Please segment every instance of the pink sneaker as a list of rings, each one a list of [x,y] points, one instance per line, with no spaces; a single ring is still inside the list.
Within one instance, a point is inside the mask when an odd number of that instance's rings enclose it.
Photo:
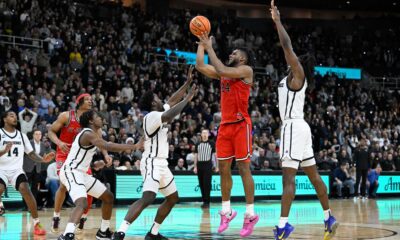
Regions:
[[[254,227],[259,220],[259,216],[257,215],[251,216],[245,215],[243,226],[240,232],[241,237],[246,237],[252,234]]]
[[[221,215],[221,219],[219,228],[218,229],[218,233],[221,233],[225,231],[229,226],[229,222],[233,220],[236,217],[237,213],[236,211],[232,210],[231,211],[231,216],[229,217],[225,216],[228,214],[223,214],[221,210],[219,213]]]

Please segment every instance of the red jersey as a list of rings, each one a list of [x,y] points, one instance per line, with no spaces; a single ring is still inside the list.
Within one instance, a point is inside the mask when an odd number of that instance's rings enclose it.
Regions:
[[[70,111],[69,112],[69,118],[68,123],[64,126],[62,127],[59,138],[61,141],[66,143],[71,146],[77,134],[81,131],[81,127],[79,122],[76,117],[76,112],[72,110]],[[64,162],[68,156],[68,152],[64,152],[57,146],[56,156],[56,160]]]
[[[242,120],[246,120],[249,124],[251,121],[248,111],[248,102],[250,94],[251,84],[247,83],[242,79],[233,79],[221,77],[221,113],[222,117],[221,124],[228,123],[237,122]]]

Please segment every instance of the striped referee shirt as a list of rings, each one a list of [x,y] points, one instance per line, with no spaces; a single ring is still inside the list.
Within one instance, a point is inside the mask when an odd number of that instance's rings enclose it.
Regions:
[[[215,147],[213,142],[208,141],[204,142],[203,141],[196,145],[196,152],[198,155],[198,159],[197,157],[198,162],[210,162],[212,159],[212,155],[215,151]]]

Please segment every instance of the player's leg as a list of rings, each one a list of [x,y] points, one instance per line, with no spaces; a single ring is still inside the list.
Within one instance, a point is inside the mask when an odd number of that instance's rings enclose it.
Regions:
[[[34,234],[37,235],[45,235],[46,233],[45,229],[41,226],[40,221],[38,215],[36,199],[34,197],[30,189],[26,175],[21,171],[17,172],[13,180],[13,184],[16,190],[20,192],[22,196],[33,219],[34,230]]]
[[[56,192],[55,197],[54,206],[54,210],[52,222],[52,232],[59,232],[60,214],[66,195],[67,191],[66,187],[62,184],[60,184]]]
[[[221,190],[222,200],[222,209],[220,212],[221,218],[220,225],[217,232],[221,233],[226,230],[229,226],[229,222],[234,219],[236,215],[236,211],[232,210],[230,204],[230,196],[232,187],[231,162],[235,155],[234,151],[234,147],[231,140],[232,134],[232,124],[224,124],[219,127],[216,145],[217,159],[219,161],[220,179]]]
[[[78,226],[76,230],[77,234],[81,232],[83,230],[85,222],[87,221],[87,216],[92,206],[93,201],[93,197],[90,195],[88,195],[87,198],[87,207],[84,212],[81,218]],[[88,175],[92,176],[92,172],[90,167],[87,172]]]
[[[161,225],[172,209],[179,200],[179,198],[174,178],[171,172],[168,167],[163,167],[162,172],[162,177],[160,180],[160,193],[165,196],[165,199],[158,209],[154,222],[150,230],[147,234],[145,238],[146,240],[150,240],[167,239],[159,233],[159,228],[160,230]]]
[[[5,210],[1,197],[5,191],[6,190],[6,186],[7,186],[3,178],[5,178],[1,176],[1,172],[0,174],[0,216],[2,216],[5,212]]]

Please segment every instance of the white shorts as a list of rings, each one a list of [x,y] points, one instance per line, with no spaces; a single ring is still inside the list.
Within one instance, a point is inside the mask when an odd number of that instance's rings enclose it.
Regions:
[[[154,161],[167,161],[163,159],[145,158],[141,160],[140,168],[143,179],[142,192],[149,191],[156,193],[160,192],[163,196],[167,197],[177,191],[176,185],[174,179],[174,177],[167,165],[154,165]]]
[[[92,176],[80,171],[76,170],[66,170],[63,167],[60,171],[60,182],[66,187],[68,191],[70,196],[74,202],[80,198],[87,198],[87,195],[90,195],[98,199],[107,189],[105,185],[98,180]]]
[[[312,146],[312,141],[311,130],[307,122],[302,119],[294,119],[290,120],[284,120],[281,131],[280,152],[280,158],[282,162],[282,167],[286,167],[298,169],[300,164],[301,167],[306,167],[311,166],[316,164],[314,156],[314,152]]]
[[[16,182],[19,176],[23,174],[26,178],[26,175],[23,169],[8,170],[4,170],[0,169],[0,179],[2,179],[6,185],[10,184],[17,190]]]

